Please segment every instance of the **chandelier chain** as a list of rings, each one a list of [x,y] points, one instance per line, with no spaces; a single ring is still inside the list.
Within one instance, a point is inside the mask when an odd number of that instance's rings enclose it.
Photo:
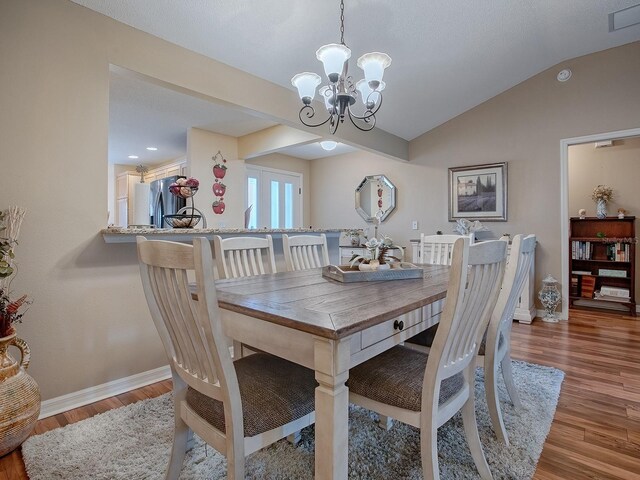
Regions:
[[[340,8],[341,10],[340,20],[341,24],[340,28],[341,38],[341,43],[342,45],[346,45],[344,41],[344,0],[341,0]]]

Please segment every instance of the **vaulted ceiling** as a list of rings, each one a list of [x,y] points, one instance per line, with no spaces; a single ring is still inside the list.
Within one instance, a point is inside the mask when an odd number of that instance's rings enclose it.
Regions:
[[[389,53],[394,62],[384,75],[387,83],[383,107],[378,115],[378,126],[405,139],[410,140],[546,69],[568,59],[640,40],[640,24],[609,33],[607,14],[637,4],[638,0],[456,0],[440,1],[408,0],[345,0],[345,41],[352,50],[351,72],[358,79],[362,74],[355,64],[355,58],[371,50]],[[320,45],[339,41],[339,2],[335,0],[180,0],[72,0],[80,4],[151,34],[291,89],[290,78],[301,70],[322,73],[321,64],[315,59],[315,51]]]

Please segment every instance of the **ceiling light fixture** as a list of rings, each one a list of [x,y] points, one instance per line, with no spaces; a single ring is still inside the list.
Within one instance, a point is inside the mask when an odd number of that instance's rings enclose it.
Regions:
[[[156,147],[146,147],[146,150],[151,151],[156,151],[159,149]]]
[[[564,82],[568,81],[571,77],[573,72],[569,69],[562,69],[557,75],[557,80],[560,82]]]
[[[131,159],[137,159],[140,157],[136,155],[129,155],[128,158]]]
[[[330,133],[334,134],[337,130],[339,123],[343,123],[346,115],[357,128],[364,131],[372,130],[375,126],[376,120],[375,116],[382,103],[382,96],[381,91],[386,87],[382,79],[384,71],[391,63],[391,59],[387,54],[376,52],[364,54],[358,59],[357,64],[364,72],[365,78],[354,84],[352,76],[348,76],[348,61],[351,55],[351,51],[344,42],[344,0],[340,1],[340,28],[341,36],[340,43],[324,45],[317,50],[316,56],[323,64],[325,73],[329,81],[327,85],[320,88],[319,92],[323,97],[329,117],[320,123],[314,124],[308,123],[304,120],[314,117],[316,111],[311,104],[316,93],[316,89],[321,82],[321,77],[315,73],[306,72],[295,75],[291,82],[297,89],[303,105],[299,113],[300,121],[305,125],[311,127],[318,127],[329,122]],[[365,110],[362,115],[356,115],[351,109],[359,95]]]
[[[327,151],[331,151],[335,149],[336,148],[338,143],[334,141],[322,141],[321,140],[320,145],[323,149]]]

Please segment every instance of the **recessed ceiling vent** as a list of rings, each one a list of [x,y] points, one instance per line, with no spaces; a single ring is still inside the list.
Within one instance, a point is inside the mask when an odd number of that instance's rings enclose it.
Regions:
[[[640,24],[640,4],[608,14],[609,26],[609,32],[611,32],[635,25]]]

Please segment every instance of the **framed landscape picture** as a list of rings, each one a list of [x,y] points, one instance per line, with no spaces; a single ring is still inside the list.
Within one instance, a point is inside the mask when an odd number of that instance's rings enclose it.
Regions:
[[[507,221],[507,162],[482,165],[449,168],[449,221],[455,221],[462,218],[471,220],[492,221]]]

